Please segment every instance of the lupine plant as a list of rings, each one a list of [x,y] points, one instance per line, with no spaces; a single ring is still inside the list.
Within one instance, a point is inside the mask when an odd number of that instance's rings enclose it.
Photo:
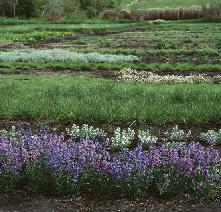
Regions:
[[[208,130],[207,132],[203,133],[200,134],[201,141],[202,140],[206,142],[210,145],[212,145],[221,144],[221,129],[217,131],[213,130]]]
[[[95,140],[83,140],[77,141],[67,138],[62,134],[51,133],[47,130],[41,130],[34,134],[29,129],[17,132],[17,137],[12,139],[6,136],[0,136],[0,192],[10,191],[18,185],[24,185],[34,192],[41,192],[59,195],[85,193],[92,192],[97,195],[104,195],[118,194],[121,196],[130,198],[137,197],[143,197],[153,189],[161,195],[182,194],[192,194],[196,197],[205,200],[209,200],[215,197],[219,191],[221,184],[221,163],[219,151],[212,147],[204,147],[200,143],[194,142],[188,144],[177,143],[172,146],[164,145],[151,145],[145,151],[140,143],[134,148],[125,148],[119,151],[110,151],[106,144]],[[131,130],[121,132],[118,128],[117,135],[121,140],[124,134],[129,139],[133,138],[134,132]]]
[[[0,165],[0,186],[1,192],[7,191],[18,184],[24,183],[31,191],[44,192],[59,195],[86,192],[109,195],[116,192],[124,196],[129,197],[145,196],[147,192],[155,188],[160,195],[183,194],[193,193],[200,198],[207,199],[214,198],[219,190],[221,184],[220,177],[221,163],[219,152],[212,147],[206,148],[198,143],[183,144],[177,143],[173,147],[165,145],[154,145],[145,150],[139,145],[133,149],[125,149],[112,153],[108,149],[105,143],[91,140],[82,140],[78,142],[71,139],[66,140],[64,136],[55,134],[48,131],[41,131],[37,134],[33,134],[28,130],[21,133],[19,131],[17,139],[12,139],[9,137],[0,137],[0,150],[1,154]],[[130,138],[134,134],[129,130]]]

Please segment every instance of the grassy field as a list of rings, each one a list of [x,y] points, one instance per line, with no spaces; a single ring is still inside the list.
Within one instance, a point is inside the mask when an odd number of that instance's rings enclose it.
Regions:
[[[211,201],[220,196],[221,180],[220,148],[215,147],[221,144],[221,20],[155,21],[132,22],[92,20],[81,22],[69,22],[53,23],[37,20],[0,19],[0,175],[0,200],[2,194],[15,193],[22,196],[22,193],[33,194],[56,195],[63,197],[57,202],[65,200],[64,195],[70,196],[75,195],[85,201],[88,196],[90,200],[108,199],[109,204],[116,199],[128,198],[131,205],[131,199],[148,198],[148,204],[155,205],[155,199],[167,204],[167,200],[176,203],[182,202],[181,196],[186,201]],[[185,5],[179,2],[179,6],[191,6],[192,2],[186,0]],[[176,7],[175,0],[166,6]],[[152,0],[147,7],[156,7]],[[158,6],[163,7],[163,0]]]
[[[135,70],[156,73],[162,75],[187,75],[203,73],[211,77],[219,77],[221,70],[221,42],[220,38],[221,32],[220,21],[209,23],[205,21],[187,21],[167,22],[155,24],[148,22],[131,23],[127,22],[118,22],[112,23],[105,21],[78,24],[62,23],[56,24],[20,21],[18,25],[14,25],[13,20],[7,22],[1,19],[0,39],[2,47],[0,53],[0,61],[1,87],[0,96],[1,100],[0,111],[1,120],[26,120],[43,122],[47,121],[56,123],[73,122],[91,122],[99,124],[112,123],[122,124],[135,122],[155,125],[175,123],[193,125],[219,124],[221,116],[220,112],[220,89],[219,80],[214,83],[201,83],[197,85],[183,84],[161,85],[151,85],[134,82],[122,82],[118,80],[120,71],[125,68],[131,68]],[[53,49],[53,47],[66,54],[50,56],[47,60],[37,59],[42,57],[41,49]],[[88,62],[75,61],[69,57],[73,52],[84,53],[79,57],[85,57],[84,55],[90,53],[97,62],[93,62],[91,57]],[[118,62],[117,58],[121,55],[129,55],[138,57],[140,61],[128,62]],[[23,53],[28,48],[35,59],[28,61]],[[12,52],[17,49],[23,49],[18,56]],[[108,59],[107,54],[113,55],[113,59]],[[6,57],[4,51],[8,52]],[[60,73],[54,75],[55,71]]]
[[[0,92],[1,100],[0,115],[1,119],[22,120],[53,121],[73,121],[105,123],[131,123],[135,121],[154,124],[183,123],[189,124],[194,123],[202,124],[219,122],[221,115],[221,87],[218,85],[209,85],[205,84],[199,85],[147,85],[132,83],[120,83],[110,80],[96,79],[85,76],[54,75],[56,76],[39,77],[23,76],[10,76],[1,78]]]
[[[158,8],[163,8],[167,7],[171,8],[184,7],[190,7],[194,5],[198,5],[198,6],[207,4],[210,1],[206,0],[185,0],[187,1],[179,0],[134,0],[130,1],[126,0],[123,0],[121,6],[122,8],[139,9]]]
[[[4,25],[1,29],[0,37],[3,42],[3,50],[12,51],[18,45],[24,45],[24,48],[58,48],[80,53],[92,53],[97,52],[101,54],[128,55],[134,55],[140,58],[140,63],[114,62],[96,63],[62,62],[56,61],[44,63],[40,61],[32,62],[34,61],[24,63],[19,61],[15,62],[10,61],[10,57],[7,61],[0,61],[1,67],[13,68],[11,70],[19,73],[23,69],[35,71],[36,69],[41,70],[49,68],[77,70],[75,69],[88,70],[119,70],[125,67],[141,70],[152,71],[171,72],[220,72],[221,56],[221,42],[220,38],[221,32],[220,22],[209,23],[201,21],[185,21],[181,22],[167,22],[159,24],[153,24],[146,22],[133,23],[91,24],[82,25],[61,24],[57,24],[54,30],[53,25],[47,24],[29,24],[18,26]],[[24,28],[29,28],[35,31],[25,33],[20,30]],[[9,42],[9,49],[6,45],[4,50],[4,43]],[[9,33],[10,29],[14,29],[14,34]],[[37,27],[41,26],[40,25],[45,27],[41,29]],[[4,68],[0,72],[5,73]],[[17,66],[17,70],[13,69]]]
[[[23,24],[8,26],[4,26],[6,25],[1,26],[0,31],[2,33],[8,32],[21,33],[25,33],[30,32],[47,30],[52,31],[64,31],[85,32],[97,32],[110,31],[129,28],[135,28],[139,26],[142,26],[147,25],[143,22],[137,23],[109,23],[103,22],[105,23],[93,23],[73,24],[62,24],[64,23],[56,24],[54,23],[50,24],[46,23],[36,24]]]

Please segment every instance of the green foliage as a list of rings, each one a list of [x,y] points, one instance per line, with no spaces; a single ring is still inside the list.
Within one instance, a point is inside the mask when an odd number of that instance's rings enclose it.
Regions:
[[[80,1],[76,0],[63,0],[63,7],[65,15],[76,13],[77,9],[79,9],[80,3]]]
[[[1,173],[0,180],[0,193],[8,193],[12,192],[16,190],[16,184],[18,183],[19,179],[19,177],[18,176],[13,174],[13,173],[8,172],[3,175]]]
[[[21,33],[17,34],[6,33],[0,34],[1,40],[9,40],[22,42],[23,41],[35,42],[41,40],[46,40],[50,38],[57,38],[67,36],[74,36],[74,33],[72,32],[65,32],[47,31],[34,31],[36,32],[25,33],[19,34]]]
[[[166,73],[171,71],[179,73],[180,71],[188,73],[189,72],[206,72],[210,71],[218,73],[221,72],[221,64],[206,64],[198,65],[187,63],[170,64],[164,63],[149,63],[151,64],[143,63],[118,62],[113,63],[105,62],[101,63],[97,63],[73,62],[65,63],[67,62],[56,62],[46,63],[38,61],[39,62],[17,62],[5,61],[0,63],[1,67],[8,68],[14,67],[11,69],[7,69],[8,73],[15,71],[16,67],[17,71],[22,73],[25,69],[29,71],[28,73],[35,72],[37,68],[42,70],[40,71],[44,72],[44,69],[51,68],[55,68],[61,71],[64,69],[72,69],[74,73],[75,69],[80,69],[83,71],[109,70],[114,70],[119,71],[125,68],[131,68],[139,70],[152,71],[158,70]],[[218,78],[214,78],[214,84],[219,84]],[[1,73],[4,73],[4,70],[0,70]]]
[[[64,6],[62,0],[48,0],[48,1],[45,6],[45,10],[44,13],[46,14],[44,14],[47,18],[48,20],[53,21],[62,20],[64,15]]]
[[[221,4],[220,0],[210,0],[209,3],[210,4],[203,4],[204,14],[205,17],[208,18],[215,18],[219,17],[220,19],[221,14],[220,16],[221,10]]]
[[[45,0],[47,1],[39,0],[0,0],[0,15],[2,16],[13,17],[14,15],[27,18],[34,17],[46,16],[50,20],[54,20],[61,19],[65,15],[69,14],[74,13],[78,10],[86,11],[88,17],[93,17],[98,16],[101,11],[108,8],[113,8],[120,4],[120,0]]]
[[[123,23],[119,22],[115,23],[112,22],[112,23],[104,21],[99,21],[101,22],[89,23],[83,23],[79,22],[71,24],[71,23],[67,24],[67,23],[48,23],[42,22],[44,23],[30,24],[22,24],[18,25],[2,26],[0,28],[0,32],[4,33],[2,32],[24,33],[43,30],[48,31],[46,30],[55,31],[68,31],[86,33],[107,32],[111,31],[111,32],[115,31],[122,30],[122,28],[127,29],[135,29],[138,27],[145,26],[146,24],[145,22],[141,22],[137,23],[138,22]]]
[[[73,192],[73,186],[68,173],[57,173],[53,172],[53,170],[45,166],[45,164],[40,160],[29,166],[26,167],[21,179],[19,180],[25,182],[27,189],[30,189],[31,192],[37,192],[45,194],[54,195],[65,195],[72,194]]]
[[[109,8],[113,8],[120,4],[120,1],[122,0],[80,0],[80,9],[85,10],[87,11],[88,17],[94,17],[99,14],[102,10]]]
[[[155,175],[155,183],[161,195],[174,194],[180,194],[184,193],[187,188],[189,187],[189,183],[187,179],[174,167],[172,166],[168,166],[163,168],[161,167],[155,170],[154,177]]]

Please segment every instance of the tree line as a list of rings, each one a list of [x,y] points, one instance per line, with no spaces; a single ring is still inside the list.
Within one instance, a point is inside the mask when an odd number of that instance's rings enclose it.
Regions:
[[[93,17],[98,15],[102,11],[106,9],[112,9],[118,6],[121,0],[0,0],[0,16],[7,17],[22,17],[26,18],[39,17],[46,17],[49,19],[58,19],[66,15],[71,14],[78,10],[85,10],[88,17]]]

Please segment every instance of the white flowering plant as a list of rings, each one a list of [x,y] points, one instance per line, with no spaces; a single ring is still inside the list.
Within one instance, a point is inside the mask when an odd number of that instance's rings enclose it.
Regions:
[[[121,128],[119,127],[117,128],[116,128],[114,132],[114,136],[109,139],[106,140],[108,144],[109,144],[112,149],[123,149],[128,147],[131,143],[135,137],[135,131],[129,128],[126,130],[121,130]]]
[[[18,136],[18,132],[16,131],[16,127],[14,126],[12,126],[10,130],[5,130],[7,129],[0,130],[0,136],[3,137],[7,137],[12,139],[17,137]]]
[[[175,74],[167,75],[159,75],[153,72],[139,71],[128,68],[125,68],[120,71],[118,78],[120,80],[130,82],[137,82],[151,84],[190,84],[209,83],[213,83],[215,79],[215,81],[221,81],[221,76],[217,76],[213,78],[208,76],[204,74],[192,75],[173,75]]]
[[[149,146],[157,143],[158,139],[157,137],[152,135],[150,132],[150,130],[139,130],[138,133],[138,138],[141,143],[143,147],[147,147]]]
[[[80,140],[85,139],[85,140],[90,139],[95,139],[104,140],[106,136],[106,134],[102,129],[96,128],[95,128],[92,126],[86,125],[88,124],[83,124],[81,127],[75,124],[73,124],[71,128],[67,128],[66,130],[68,135],[72,138],[76,140]]]
[[[188,131],[187,133],[183,130],[178,127],[178,125],[175,125],[171,130],[166,132],[165,134],[166,138],[173,142],[179,142],[183,141],[188,138],[191,134],[191,131]]]
[[[210,145],[212,145],[221,144],[221,129],[217,130],[219,131],[211,130],[209,130],[206,132],[201,133],[200,135],[200,139],[205,142],[206,142]]]

